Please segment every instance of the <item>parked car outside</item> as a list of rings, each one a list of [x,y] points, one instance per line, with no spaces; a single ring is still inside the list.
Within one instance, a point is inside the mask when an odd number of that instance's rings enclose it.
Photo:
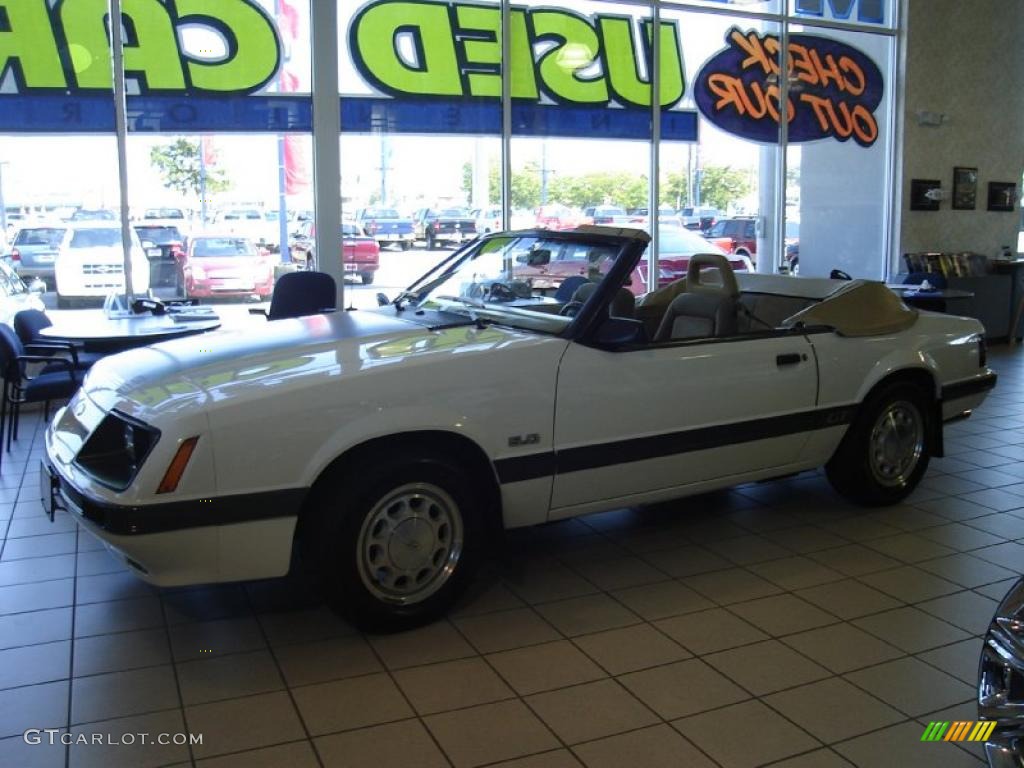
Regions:
[[[586,222],[582,212],[572,209],[560,204],[546,204],[536,209],[535,213],[536,217],[535,226],[540,228],[559,231],[573,229]]]
[[[693,207],[692,206],[682,208],[680,214],[683,225],[688,229],[697,230],[706,233],[712,228],[720,216],[720,212],[715,207],[701,206]]]
[[[784,239],[785,255],[784,271],[789,274],[799,275],[799,229],[800,223],[799,219],[795,219],[787,218],[785,222],[785,235]]]
[[[247,297],[265,300],[272,294],[274,281],[273,258],[269,253],[258,248],[253,240],[230,233],[197,235],[190,240],[184,265],[185,292],[188,297],[197,299]]]
[[[79,208],[72,213],[69,220],[74,222],[91,221],[118,221],[119,217],[114,211],[106,209],[93,209]]]
[[[481,234],[486,234],[504,229],[502,222],[502,209],[498,206],[490,206],[488,207],[474,210],[472,213],[475,218],[476,231]]]
[[[56,224],[24,227],[18,230],[7,254],[9,262],[17,274],[24,279],[39,278],[45,281],[48,288],[53,288],[55,283],[54,271],[57,257],[66,227],[62,224]]]
[[[368,235],[360,226],[351,222],[342,222],[342,260],[344,273],[359,278],[363,285],[372,284],[379,266],[379,256],[380,248],[376,240]],[[316,228],[314,222],[306,220],[300,228],[291,247],[292,259],[306,269],[316,269],[319,263],[315,251]]]
[[[45,310],[41,295],[45,290],[45,286],[42,281],[35,278],[31,279],[27,285],[8,263],[0,262],[0,321],[13,328],[13,319],[17,312],[27,309]]]
[[[627,223],[630,218],[625,209],[618,206],[610,205],[599,205],[585,208],[583,212],[584,217],[592,224],[599,225],[622,225]]]
[[[413,218],[417,240],[424,241],[429,250],[446,245],[458,245],[477,236],[476,218],[471,212],[463,208],[447,208],[439,210],[426,208],[416,211]]]
[[[300,561],[320,576],[328,601],[367,630],[398,629],[431,621],[454,604],[501,530],[672,499],[824,467],[829,482],[852,502],[873,508],[898,504],[917,488],[933,455],[941,455],[943,423],[970,415],[997,381],[985,363],[983,327],[978,320],[910,310],[882,283],[734,273],[720,256],[693,257],[691,269],[701,291],[652,294],[646,309],[661,309],[657,333],[649,336],[623,283],[641,261],[649,239],[643,231],[592,227],[571,232],[527,231],[487,235],[445,260],[387,306],[368,310],[326,313],[140,347],[96,362],[82,388],[46,428],[40,477],[44,509],[60,501],[73,510],[69,518],[102,540],[121,564],[161,587],[281,577]],[[565,302],[541,295],[515,278],[513,264],[540,264],[564,248],[593,252],[595,273],[604,275],[587,300]],[[743,324],[736,306],[750,302],[762,324]]]
[[[275,222],[268,222],[265,218],[263,212],[257,208],[226,208],[218,211],[215,215],[212,224],[213,229],[218,233],[231,234],[251,241],[255,244],[273,251],[278,250],[280,239],[279,228]]]
[[[707,233],[707,238],[728,253],[744,256],[756,264],[757,248],[756,221],[754,217],[732,217],[718,220]]]
[[[414,224],[411,218],[401,216],[397,209],[382,207],[370,207],[361,209],[356,212],[355,221],[367,234],[375,239],[381,247],[389,244],[398,245],[401,250],[409,250],[414,244],[415,239]]]
[[[143,245],[150,263],[150,287],[174,287],[179,295],[184,295],[184,263],[187,257],[188,238],[184,231],[184,221],[177,219],[147,219],[133,225]]]
[[[69,308],[81,300],[101,299],[113,292],[122,293],[126,291],[124,268],[124,251],[121,227],[119,223],[100,220],[94,221],[70,222],[65,230],[55,265],[55,288],[59,308]],[[149,262],[138,236],[131,230],[130,254],[132,269],[132,286],[135,293],[143,293],[149,289]]]
[[[144,211],[143,216],[143,220],[170,220],[183,221],[187,218],[183,209],[174,207],[162,207],[158,208],[149,208]]]

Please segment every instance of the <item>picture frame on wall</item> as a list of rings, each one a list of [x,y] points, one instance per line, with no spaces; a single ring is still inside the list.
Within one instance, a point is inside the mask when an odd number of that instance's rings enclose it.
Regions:
[[[937,211],[940,207],[942,185],[940,180],[912,179],[911,184],[910,209],[916,211]]]
[[[978,169],[969,167],[954,167],[952,208],[956,210],[974,210],[976,206]]]
[[[1010,182],[989,182],[988,186],[987,211],[1012,212],[1016,210],[1017,195],[1016,188],[1016,183]]]

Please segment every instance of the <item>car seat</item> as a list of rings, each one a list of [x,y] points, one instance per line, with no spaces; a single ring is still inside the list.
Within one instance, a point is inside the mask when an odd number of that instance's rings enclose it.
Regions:
[[[654,337],[655,343],[678,339],[730,336],[738,332],[738,304],[740,292],[733,270],[726,257],[718,254],[695,254],[689,261],[686,280],[686,291],[673,299],[667,308]],[[715,274],[719,278],[713,282],[707,279]]]

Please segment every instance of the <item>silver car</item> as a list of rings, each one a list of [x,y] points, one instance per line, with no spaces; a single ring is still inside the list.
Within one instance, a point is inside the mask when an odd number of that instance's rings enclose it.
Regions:
[[[978,698],[979,719],[997,722],[996,728],[984,745],[990,768],[1019,768],[1024,765],[1024,579],[1020,579],[1011,589],[999,605],[985,638],[979,669]]]

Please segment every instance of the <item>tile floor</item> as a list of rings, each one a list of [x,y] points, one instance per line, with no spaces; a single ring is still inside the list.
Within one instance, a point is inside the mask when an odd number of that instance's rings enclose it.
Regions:
[[[948,428],[946,458],[934,462],[922,487],[902,506],[880,510],[858,509],[835,497],[820,474],[735,489],[660,507],[603,514],[510,534],[505,550],[449,619],[410,633],[382,637],[361,635],[325,608],[309,585],[297,579],[187,590],[154,590],[122,569],[63,513],[50,525],[37,502],[40,418],[26,416],[16,450],[3,460],[0,501],[0,766],[217,766],[535,766],[693,766],[806,768],[982,765],[977,747],[919,742],[928,720],[974,719],[974,676],[982,635],[998,600],[1024,564],[1024,356],[996,351],[1000,385],[973,419]],[[58,729],[76,744],[25,744],[26,728]],[[142,736],[189,732],[202,735],[201,745],[142,743]],[[125,733],[134,745],[110,744]]]

